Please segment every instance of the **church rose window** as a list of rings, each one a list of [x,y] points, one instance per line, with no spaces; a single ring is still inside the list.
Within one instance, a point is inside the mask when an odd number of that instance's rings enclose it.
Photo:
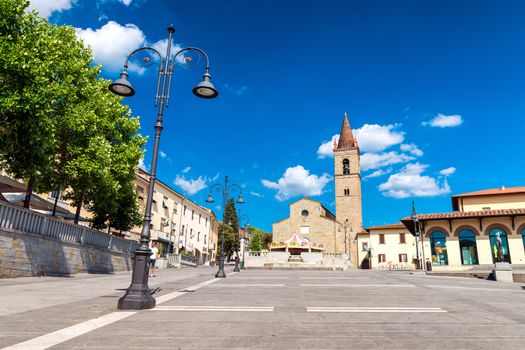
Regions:
[[[303,217],[307,217],[309,214],[310,213],[306,210],[302,210],[301,214]]]

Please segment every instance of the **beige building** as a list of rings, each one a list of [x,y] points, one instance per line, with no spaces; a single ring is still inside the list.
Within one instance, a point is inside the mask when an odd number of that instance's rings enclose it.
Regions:
[[[345,112],[339,140],[334,146],[334,168],[336,216],[332,213],[319,202],[306,197],[290,204],[290,216],[272,225],[273,247],[280,247],[280,244],[290,239],[294,234],[312,243],[316,248],[322,248],[323,253],[346,253],[353,265],[357,266],[358,259],[357,238],[357,233],[362,231],[362,217],[360,159],[360,153],[358,144],[352,133],[348,118]],[[303,244],[303,242],[294,242],[298,244]]]
[[[452,208],[457,211],[443,213],[417,214],[418,222],[417,226],[421,239],[417,251],[414,234],[416,227],[411,216],[401,219],[402,224],[395,224],[371,227],[366,229],[366,233],[360,233],[358,239],[360,268],[369,268],[370,264],[372,268],[382,269],[415,268],[418,250],[423,262],[432,264],[432,270],[454,270],[491,269],[497,261],[510,262],[514,267],[525,266],[525,187],[506,188],[502,187],[456,195],[452,196]]]
[[[161,181],[156,179],[153,196],[151,226],[151,239],[158,243],[160,254],[164,255],[170,251],[185,251],[195,257],[200,264],[207,264],[215,257],[216,251],[218,226],[213,211],[192,201]],[[140,203],[145,207],[147,199],[147,191],[149,183],[149,174],[143,170],[139,169],[135,183]],[[141,230],[139,226],[132,230],[137,236]]]
[[[446,213],[418,214],[419,226],[423,243],[423,260],[431,262],[434,270],[460,270],[480,268],[490,268],[495,262],[508,262],[515,266],[525,265],[525,187],[491,189],[452,196],[452,208],[460,210]],[[401,220],[410,232],[414,232],[414,224],[410,217]]]
[[[358,245],[359,267],[363,269],[415,269],[416,249],[414,237],[401,222],[393,224],[369,227],[365,231],[358,234]]]

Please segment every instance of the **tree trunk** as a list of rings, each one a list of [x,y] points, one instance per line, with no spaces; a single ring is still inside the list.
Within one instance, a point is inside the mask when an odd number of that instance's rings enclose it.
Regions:
[[[76,210],[74,221],[75,224],[78,224],[80,215],[81,208],[83,203],[83,197],[81,194],[80,197],[76,204],[77,205]]]
[[[54,205],[52,215],[53,216],[57,215],[56,214],[56,210],[57,206],[58,198],[60,195],[60,191],[58,191],[58,195],[57,193],[54,203]]]
[[[23,206],[28,209],[29,209],[32,193],[35,180],[35,176],[33,174],[29,179],[29,181],[27,187],[26,193]]]

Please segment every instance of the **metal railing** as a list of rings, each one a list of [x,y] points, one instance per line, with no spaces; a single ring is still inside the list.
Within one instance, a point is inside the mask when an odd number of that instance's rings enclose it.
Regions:
[[[0,202],[0,228],[34,234],[52,238],[64,242],[97,248],[108,249],[121,252],[133,252],[138,246],[138,242],[117,237],[94,229],[66,222],[56,218],[48,217],[30,210],[2,202]]]
[[[196,267],[197,266],[197,262],[195,258],[185,255],[180,255],[180,263],[183,265],[192,266]]]

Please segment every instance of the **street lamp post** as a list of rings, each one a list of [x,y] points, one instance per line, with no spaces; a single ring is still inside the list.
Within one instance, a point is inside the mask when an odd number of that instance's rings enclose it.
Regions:
[[[240,213],[240,208],[238,218],[239,226],[242,226],[242,220],[245,219],[245,228],[246,230],[246,225],[249,225],[249,218],[246,214],[242,215]],[[239,255],[240,241],[239,243],[239,247],[237,250],[237,255],[236,262],[234,270],[234,272],[240,272],[239,263]],[[243,267],[244,265],[244,252],[245,252],[243,248]],[[244,235],[244,230],[243,232],[243,237]]]
[[[128,64],[131,57],[138,52],[145,51],[157,54],[159,58],[159,66],[158,79],[155,98],[155,106],[158,110],[155,126],[155,136],[150,177],[148,188],[148,194],[145,211],[144,222],[140,237],[140,244],[134,253],[132,281],[124,296],[118,300],[118,309],[132,309],[132,310],[153,308],[156,303],[150,292],[148,285],[148,268],[147,263],[151,252],[149,248],[150,235],[151,212],[158,155],[160,136],[163,128],[162,124],[164,107],[168,107],[171,80],[177,58],[182,52],[193,51],[205,56],[206,64],[203,80],[192,90],[195,95],[202,98],[212,98],[217,97],[218,93],[211,82],[211,77],[209,73],[209,59],[205,52],[200,49],[192,47],[183,48],[171,57],[171,48],[172,38],[175,28],[171,25],[167,28],[168,34],[167,48],[165,58],[157,49],[150,47],[141,47],[131,52],[127,57],[119,79],[109,85],[109,90],[117,95],[126,97],[133,96],[135,92],[128,79]],[[149,57],[145,57],[144,62],[149,62]]]
[[[219,269],[215,276],[217,278],[226,278],[226,275],[224,271],[225,256],[224,247],[224,236],[225,216],[226,204],[228,197],[230,191],[239,190],[239,196],[236,202],[240,204],[246,203],[245,202],[242,196],[242,191],[240,186],[235,184],[228,184],[228,176],[225,176],[224,185],[219,184],[217,183],[211,186],[208,198],[206,200],[207,203],[213,203],[214,201],[212,194],[212,190],[222,191],[222,199],[223,219],[223,223],[221,229],[221,253],[219,263]]]
[[[250,235],[249,231],[250,225],[248,222],[245,227],[248,237],[247,239],[243,240],[243,249],[242,264],[242,268],[244,271],[245,267],[245,255],[248,248],[248,243]]]
[[[416,269],[420,269],[422,268],[420,255],[419,248],[418,237],[419,239],[419,222],[416,211],[414,201],[412,201],[412,213],[411,218],[413,222],[414,228],[414,232],[416,248]]]

